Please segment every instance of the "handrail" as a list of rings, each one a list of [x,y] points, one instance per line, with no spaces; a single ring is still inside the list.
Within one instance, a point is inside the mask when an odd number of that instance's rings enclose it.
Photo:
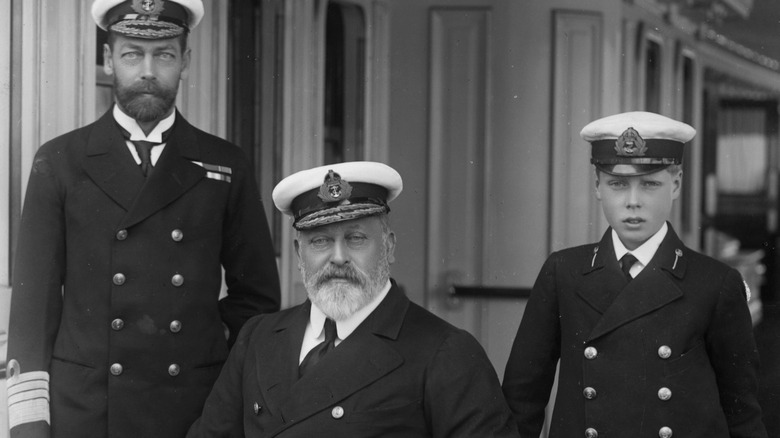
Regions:
[[[530,297],[531,292],[531,288],[513,287],[490,286],[472,285],[453,285],[450,286],[449,292],[451,296],[456,297],[492,298],[519,298],[526,299]]]

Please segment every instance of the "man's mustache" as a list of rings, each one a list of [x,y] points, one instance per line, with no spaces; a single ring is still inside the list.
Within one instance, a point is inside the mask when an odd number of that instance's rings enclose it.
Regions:
[[[154,82],[148,81],[144,81],[128,86],[126,90],[128,94],[136,95],[145,94],[151,94],[157,96],[163,95],[162,87],[158,84]]]
[[[357,269],[351,266],[336,267],[332,265],[327,265],[317,276],[316,284],[321,285],[331,280],[337,279],[338,280],[344,280],[362,286],[364,282],[364,278],[360,274]]]

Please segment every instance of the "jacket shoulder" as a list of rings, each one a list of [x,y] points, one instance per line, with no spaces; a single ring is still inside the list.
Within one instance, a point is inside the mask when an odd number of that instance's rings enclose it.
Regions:
[[[270,327],[286,326],[293,322],[295,316],[301,311],[304,304],[298,304],[298,305],[271,313],[261,314],[251,317],[244,326],[249,326],[248,329],[253,331],[264,330]]]
[[[590,262],[600,252],[605,251],[605,248],[601,248],[600,243],[590,243],[587,244],[566,248],[552,252],[547,259],[544,265],[547,267],[554,265],[571,266],[582,266],[586,265],[586,262]]]
[[[415,303],[411,302],[404,322],[403,331],[412,334],[418,343],[425,343],[432,347],[440,345],[446,342],[456,342],[466,348],[475,347],[479,345],[475,338],[468,332],[455,326]]]
[[[708,269],[725,271],[734,270],[733,268],[723,261],[714,258],[696,251],[687,247],[683,247],[682,251],[689,256],[690,262],[691,263],[702,267]]]
[[[235,164],[243,164],[247,163],[247,157],[241,147],[229,141],[215,135],[202,130],[192,125],[187,122],[188,129],[191,129],[191,134],[196,138],[200,146],[201,151],[205,156],[210,158],[217,162],[224,161],[232,162]]]
[[[748,295],[747,286],[740,271],[734,267],[720,260],[685,247],[683,247],[683,253],[687,255],[689,275],[697,281],[708,284],[713,286],[720,285],[726,288],[734,288],[742,290],[744,294]]]
[[[591,255],[604,249],[600,247],[600,243],[596,242],[597,243],[590,243],[582,245],[565,248],[554,252],[549,256],[559,258],[566,259],[574,257],[578,258],[584,255]]]
[[[70,131],[60,135],[44,143],[37,151],[37,155],[56,154],[74,152],[79,146],[82,147],[86,144],[89,137],[99,124],[100,119],[89,124]]]

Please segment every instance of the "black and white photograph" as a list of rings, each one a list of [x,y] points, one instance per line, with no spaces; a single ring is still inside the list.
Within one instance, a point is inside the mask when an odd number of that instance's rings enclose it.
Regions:
[[[0,438],[425,438],[780,438],[780,2],[776,0],[0,0],[0,315]]]

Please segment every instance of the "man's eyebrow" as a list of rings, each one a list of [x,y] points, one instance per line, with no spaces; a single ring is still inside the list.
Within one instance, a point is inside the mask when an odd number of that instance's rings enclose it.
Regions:
[[[131,49],[140,50],[151,49],[152,51],[169,50],[177,48],[174,43],[170,42],[163,45],[149,47],[138,43],[132,42],[125,42],[118,47],[121,49],[127,48]]]

